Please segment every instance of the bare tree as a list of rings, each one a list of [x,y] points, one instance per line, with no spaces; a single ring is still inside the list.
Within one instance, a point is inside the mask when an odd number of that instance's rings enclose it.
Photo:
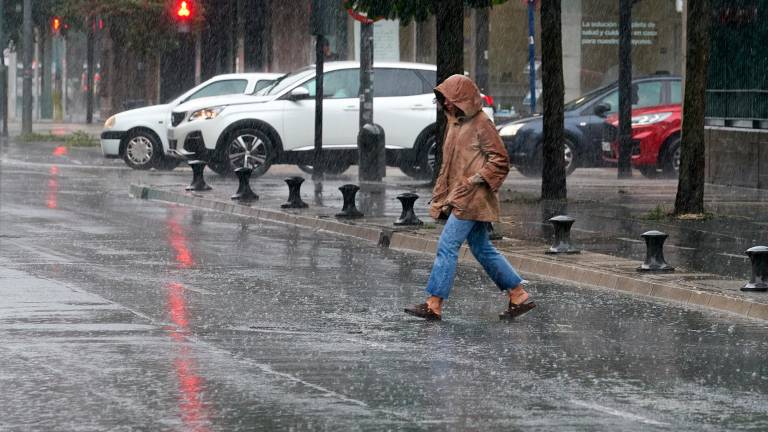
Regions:
[[[709,52],[709,33],[710,21],[708,0],[692,0],[687,2],[687,52],[680,163],[679,180],[674,212],[675,215],[688,214],[700,214],[704,212],[705,154],[704,128],[705,122],[705,97]]]
[[[560,0],[543,0],[541,4],[542,65],[543,133],[543,141],[542,156],[543,160],[542,181],[542,199],[555,200],[563,200],[567,198],[564,152],[564,85],[562,55],[561,6]]]

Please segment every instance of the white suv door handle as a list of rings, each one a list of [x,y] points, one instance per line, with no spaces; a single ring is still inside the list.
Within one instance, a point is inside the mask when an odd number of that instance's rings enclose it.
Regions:
[[[357,111],[359,110],[359,106],[357,105],[349,105],[342,108],[346,111]]]
[[[413,110],[432,110],[436,108],[432,105],[415,104],[410,107]]]

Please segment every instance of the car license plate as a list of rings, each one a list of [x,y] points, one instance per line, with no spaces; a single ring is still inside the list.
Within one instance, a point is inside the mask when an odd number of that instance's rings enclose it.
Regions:
[[[604,141],[602,143],[602,150],[606,152],[608,152],[612,151],[611,144],[610,142]]]

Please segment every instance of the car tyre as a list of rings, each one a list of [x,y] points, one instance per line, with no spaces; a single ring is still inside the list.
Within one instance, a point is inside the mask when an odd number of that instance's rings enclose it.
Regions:
[[[134,169],[141,170],[147,170],[158,166],[163,157],[162,150],[162,145],[158,137],[152,131],[145,129],[135,129],[130,131],[125,139],[125,146],[122,153],[122,157],[126,165]]]
[[[218,157],[213,157],[209,162],[209,168],[220,175],[229,175],[237,169],[243,167],[247,156],[247,164],[252,170],[251,178],[259,177],[266,173],[270,167],[276,155],[271,139],[262,130],[247,126],[238,128],[228,133],[224,146]]]
[[[681,146],[680,138],[676,137],[667,145],[664,154],[662,169],[665,177],[678,177],[680,168]]]
[[[641,166],[643,167],[638,167],[638,169],[643,176],[650,179],[654,179],[658,177],[659,173],[657,167],[655,166]]]
[[[352,164],[347,162],[340,163],[325,167],[325,173],[332,175],[339,175],[343,173],[350,168]],[[310,175],[314,173],[314,168],[310,165],[298,164],[297,167],[302,171]]]
[[[530,177],[540,177],[542,174],[543,165],[542,154],[542,144],[539,144],[536,151],[536,155],[528,165],[516,165],[515,167],[523,176]],[[577,166],[576,148],[573,142],[569,138],[564,138],[564,157],[566,162],[565,175],[568,176],[574,172]]]
[[[436,140],[436,127],[430,127],[421,133],[417,139],[415,144],[416,154],[415,160],[404,160],[400,165],[400,169],[407,175],[413,178],[422,180],[433,178],[436,164],[437,138]]]

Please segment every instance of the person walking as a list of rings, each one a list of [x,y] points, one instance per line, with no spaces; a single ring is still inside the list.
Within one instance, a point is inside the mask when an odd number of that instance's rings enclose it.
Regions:
[[[535,304],[528,301],[529,295],[522,287],[523,280],[503,255],[499,253],[489,240],[489,224],[499,219],[499,200],[497,194],[509,171],[509,164],[507,152],[492,122],[482,110],[481,94],[475,83],[469,78],[462,75],[452,75],[434,89],[437,102],[447,117],[447,128],[443,143],[443,162],[433,190],[430,213],[433,218],[446,221],[438,243],[436,256],[426,288],[427,300],[423,303],[405,308],[405,313],[429,320],[441,320],[444,301],[448,298],[454,281],[460,247],[466,240],[474,256],[501,291],[506,292],[508,299],[507,309],[498,316],[503,320],[512,319],[534,308]]]

